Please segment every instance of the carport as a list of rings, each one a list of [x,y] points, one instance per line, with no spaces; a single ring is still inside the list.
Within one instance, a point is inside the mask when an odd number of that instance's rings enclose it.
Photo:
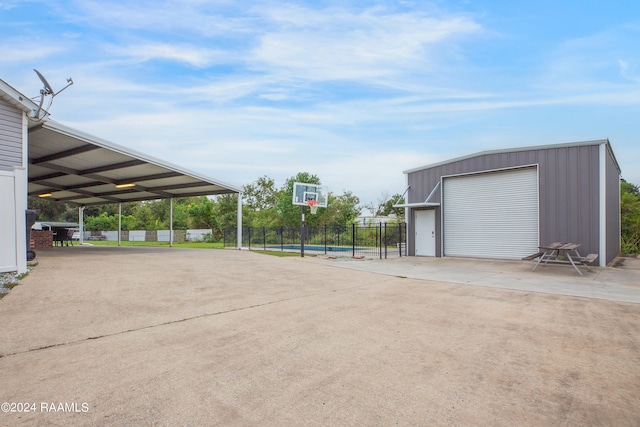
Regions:
[[[170,246],[173,242],[173,199],[177,197],[204,196],[238,193],[238,242],[241,242],[242,222],[242,205],[241,188],[207,177],[66,126],[50,120],[30,125],[28,136],[28,195],[60,202],[69,202],[79,205],[79,228],[83,229],[83,211],[86,206],[117,203],[121,215],[121,203],[147,200],[170,199]]]

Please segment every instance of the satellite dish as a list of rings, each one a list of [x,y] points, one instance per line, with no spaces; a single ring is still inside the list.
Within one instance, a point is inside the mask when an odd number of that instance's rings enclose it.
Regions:
[[[35,72],[41,81],[44,85],[44,90],[46,94],[54,94],[54,92],[50,85],[46,79],[38,70],[34,69]]]
[[[46,79],[38,70],[34,69],[35,72],[43,84],[44,88],[40,90],[40,101],[38,109],[34,114],[33,118],[40,120],[41,119],[40,114],[44,100],[45,96],[51,95],[51,100],[48,105],[47,110],[48,110],[52,103],[54,97],[66,89],[70,86],[73,85],[73,81],[71,77],[67,78],[67,85],[59,91],[57,92],[54,91],[51,86]]]

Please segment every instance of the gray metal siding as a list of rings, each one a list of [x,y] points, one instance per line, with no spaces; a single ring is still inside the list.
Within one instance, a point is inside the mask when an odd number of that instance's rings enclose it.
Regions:
[[[539,156],[540,166],[540,238],[542,244],[557,241],[582,243],[581,253],[598,253],[599,243],[599,173],[599,148],[595,146],[559,148],[541,151]]]
[[[620,226],[620,172],[616,164],[610,151],[606,150],[607,157],[606,160],[606,253],[606,264],[610,263],[620,253]]]
[[[9,104],[0,98],[0,170],[12,170],[14,166],[22,166],[22,112]]]
[[[497,153],[481,155],[408,173],[408,183],[411,187],[409,191],[408,203],[422,203],[442,176],[454,175],[511,168],[537,164],[539,168],[539,186],[540,244],[560,241],[581,243],[581,253],[598,253],[599,245],[599,172],[599,145],[591,144],[583,146],[575,145]],[[439,194],[429,201],[441,202]],[[437,248],[437,256],[442,256],[439,246]]]

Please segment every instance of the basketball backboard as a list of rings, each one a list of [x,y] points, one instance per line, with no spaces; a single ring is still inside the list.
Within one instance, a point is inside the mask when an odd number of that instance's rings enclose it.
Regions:
[[[320,185],[295,182],[293,189],[293,199],[292,203],[295,205],[304,206],[308,206],[310,199],[319,202],[315,205],[318,207],[327,207],[328,199],[328,187]]]

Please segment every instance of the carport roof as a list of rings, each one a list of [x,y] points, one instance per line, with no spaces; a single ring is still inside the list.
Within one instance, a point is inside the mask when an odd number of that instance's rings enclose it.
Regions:
[[[194,196],[239,193],[240,188],[215,180],[71,128],[49,119],[29,129],[28,144],[29,165],[28,170],[28,195],[33,196],[52,194],[47,199],[56,201],[69,202],[84,206],[125,202]],[[124,184],[130,184],[129,186],[119,187]]]

